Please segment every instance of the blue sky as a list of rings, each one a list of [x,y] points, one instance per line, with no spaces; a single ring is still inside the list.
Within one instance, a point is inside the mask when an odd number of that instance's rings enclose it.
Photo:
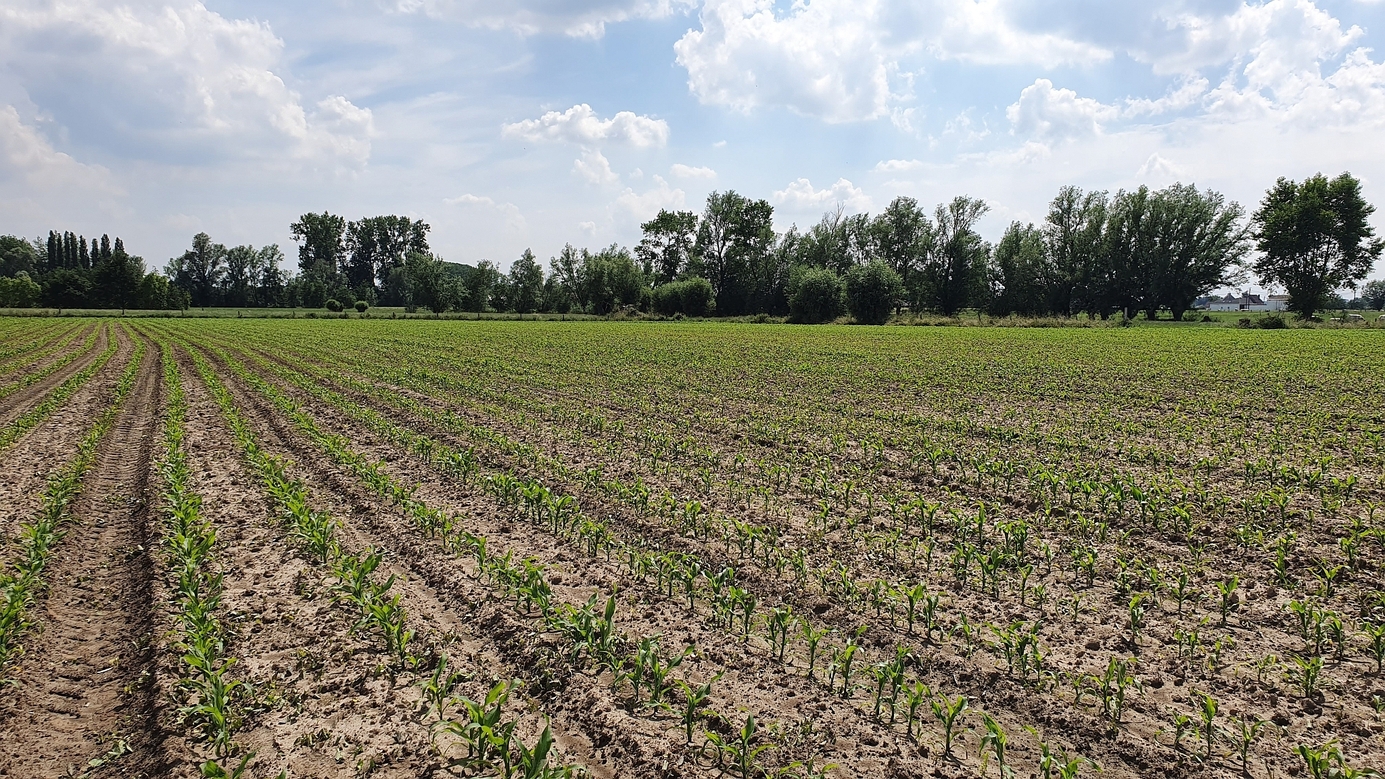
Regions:
[[[434,249],[448,260],[509,262],[527,247],[546,259],[568,242],[585,247],[638,241],[640,223],[662,208],[700,209],[709,191],[731,189],[774,203],[779,228],[808,225],[839,203],[849,211],[878,211],[899,194],[933,205],[962,193],[983,198],[992,206],[981,231],[993,241],[1011,220],[1038,221],[1059,185],[1112,190],[1180,181],[1218,189],[1251,209],[1274,179],[1350,170],[1364,180],[1367,197],[1385,207],[1385,2],[1356,0],[1151,0],[1141,3],[1041,0],[511,0],[172,1],[8,0],[0,10],[0,231],[34,236],[52,229],[118,234],[154,267],[183,250],[199,230],[224,243],[279,243],[293,256],[288,224],[309,209],[357,217],[397,212],[429,221]]]

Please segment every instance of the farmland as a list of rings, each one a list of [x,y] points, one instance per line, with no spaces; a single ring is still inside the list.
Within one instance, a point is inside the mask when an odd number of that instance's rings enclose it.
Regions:
[[[0,776],[276,776],[733,777],[1095,776],[1340,776],[1385,764],[1385,357],[1372,330],[885,328],[672,323],[105,319],[0,319],[0,678]]]

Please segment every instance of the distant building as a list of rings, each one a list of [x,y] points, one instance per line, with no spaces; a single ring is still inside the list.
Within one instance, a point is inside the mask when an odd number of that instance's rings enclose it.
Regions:
[[[1288,309],[1289,297],[1286,293],[1285,295],[1268,295],[1264,303],[1262,308],[1253,308],[1247,310],[1258,311],[1284,311]]]
[[[1221,297],[1214,296],[1206,300],[1206,310],[1215,311],[1256,311],[1283,310],[1268,308],[1267,302],[1258,295],[1248,292],[1233,295],[1229,293]]]

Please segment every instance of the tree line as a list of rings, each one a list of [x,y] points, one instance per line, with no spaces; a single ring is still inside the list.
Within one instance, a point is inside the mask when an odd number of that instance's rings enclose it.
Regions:
[[[297,248],[297,274],[280,267],[285,257],[277,245],[225,247],[202,232],[160,272],[145,273],[143,260],[125,253],[122,242],[51,232],[46,242],[0,238],[0,275],[24,282],[0,283],[0,304],[166,308],[193,306],[397,306],[434,311],[582,312],[603,315],[622,309],[691,316],[771,315],[818,323],[849,313],[859,322],[880,322],[904,308],[953,316],[964,310],[1023,316],[1184,317],[1200,296],[1255,276],[1289,291],[1291,309],[1304,317],[1334,302],[1337,289],[1357,289],[1383,250],[1368,221],[1375,208],[1363,199],[1359,180],[1345,174],[1276,181],[1252,215],[1217,192],[1183,184],[1110,192],[1063,187],[1052,200],[1041,224],[1012,222],[994,245],[975,229],[989,206],[964,195],[927,210],[915,198],[897,197],[880,214],[847,214],[839,205],[806,230],[774,231],[772,204],[731,191],[711,193],[701,212],[663,210],[643,225],[638,245],[590,250],[566,246],[544,266],[528,249],[503,272],[490,260],[471,265],[445,262],[428,247],[429,224],[394,214],[354,220],[326,212],[304,214],[289,227]],[[1365,303],[1385,304],[1385,285],[1373,282],[1362,289]]]

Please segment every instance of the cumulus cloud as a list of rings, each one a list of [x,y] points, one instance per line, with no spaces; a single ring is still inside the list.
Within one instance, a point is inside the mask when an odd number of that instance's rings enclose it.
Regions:
[[[77,187],[100,190],[112,193],[119,191],[112,181],[109,171],[102,167],[82,164],[67,154],[55,150],[37,129],[23,122],[17,110],[12,106],[2,106],[0,110],[0,181],[18,181],[26,186],[49,191],[64,187]]]
[[[672,176],[680,178],[701,179],[714,179],[717,175],[716,171],[708,167],[702,166],[695,167],[677,163],[671,166],[670,172]]]
[[[284,46],[266,23],[225,18],[195,0],[114,5],[96,0],[73,0],[61,3],[19,0],[0,5],[0,66],[73,141],[148,159],[199,162],[229,157],[294,159],[363,165],[369,157],[372,126],[371,113],[339,95],[307,102],[279,76]]]
[[[898,159],[892,159],[879,161],[873,169],[873,172],[882,173],[898,173],[911,171],[921,168],[925,166],[925,162],[915,159],[906,160]]]
[[[637,222],[647,221],[655,216],[662,209],[676,210],[685,207],[685,194],[683,190],[671,187],[667,181],[656,174],[653,178],[656,187],[637,194],[632,188],[626,188],[616,199],[613,205],[613,210],[620,215],[633,218]]]
[[[503,216],[507,229],[513,232],[523,231],[527,223],[519,208],[515,204],[508,202],[499,202],[488,196],[480,196],[470,193],[465,193],[459,196],[443,199],[444,204],[451,206],[476,206],[494,210]]]
[[[1074,91],[1067,89],[1056,89],[1050,79],[1040,78],[1021,92],[1019,100],[1006,109],[1007,117],[1018,132],[1052,141],[1060,141],[1095,135],[1101,130],[1101,122],[1118,116],[1118,110],[1093,99],[1080,97]]]
[[[591,183],[599,185],[610,184],[618,182],[620,177],[611,169],[608,159],[599,151],[595,150],[587,150],[574,163],[573,172]]]
[[[666,146],[669,134],[669,127],[666,121],[626,111],[619,112],[610,119],[600,119],[588,104],[579,104],[563,112],[549,111],[537,119],[528,119],[502,126],[502,134],[506,137],[536,142],[547,141],[562,141],[583,145],[594,145],[604,142],[612,142],[641,148]]]
[[[785,189],[775,191],[771,199],[775,204],[783,206],[789,210],[802,211],[817,210],[834,203],[840,203],[849,211],[864,212],[871,208],[871,199],[861,189],[845,178],[840,178],[831,187],[819,190],[815,189],[808,178],[799,178],[788,185]]]
[[[703,102],[745,111],[764,106],[780,106],[830,122],[866,120],[893,114],[892,105],[909,96],[913,71],[929,58],[988,64],[1038,64],[1047,67],[1103,61],[1113,56],[1106,49],[1051,33],[1031,33],[1013,25],[1001,0],[930,0],[922,3],[899,0],[818,0],[794,3],[786,10],[777,10],[774,0],[707,0],[700,13],[701,29],[689,31],[674,45],[678,63],[688,71],[690,89]]]
[[[523,35],[546,33],[560,33],[575,37],[599,38],[604,35],[605,25],[634,19],[658,19],[684,12],[695,5],[695,0],[581,0],[577,2],[554,3],[549,0],[509,0],[499,3],[486,0],[397,0],[394,7],[399,12],[424,14],[434,17],[459,20],[471,26],[507,30]]]

